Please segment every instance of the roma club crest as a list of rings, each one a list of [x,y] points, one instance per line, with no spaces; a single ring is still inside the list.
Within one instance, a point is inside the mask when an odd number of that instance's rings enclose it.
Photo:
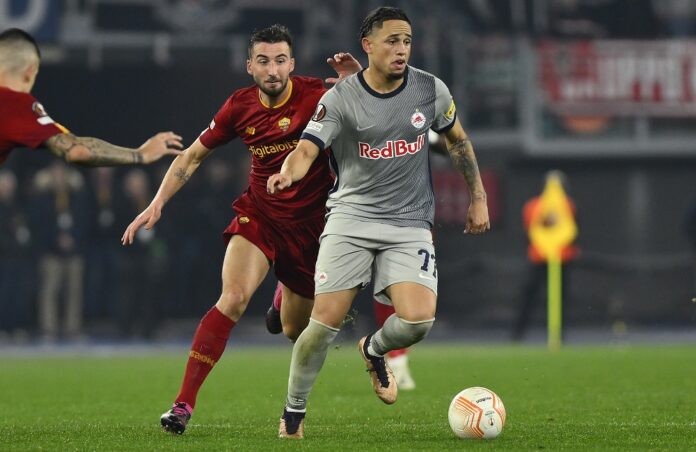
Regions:
[[[278,125],[283,132],[286,132],[288,129],[291,123],[291,119],[287,117],[283,117],[283,118],[279,120]]]

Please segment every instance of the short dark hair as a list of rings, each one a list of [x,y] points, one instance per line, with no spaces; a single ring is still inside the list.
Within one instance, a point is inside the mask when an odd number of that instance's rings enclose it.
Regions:
[[[401,20],[411,24],[411,23],[405,12],[401,9],[396,7],[380,7],[373,10],[366,16],[361,25],[360,29],[359,38],[360,40],[370,34],[374,27],[381,28],[384,22],[390,20]]]
[[[28,33],[20,29],[16,28],[11,28],[0,33],[0,44],[6,43],[11,44],[15,42],[23,42],[31,44],[36,52],[37,57],[41,58],[41,54],[37,43],[35,39]]]
[[[286,42],[292,51],[292,36],[289,30],[286,26],[279,24],[275,24],[261,30],[256,30],[253,32],[249,42],[248,51],[249,57],[251,57],[253,48],[256,43],[273,43]]]

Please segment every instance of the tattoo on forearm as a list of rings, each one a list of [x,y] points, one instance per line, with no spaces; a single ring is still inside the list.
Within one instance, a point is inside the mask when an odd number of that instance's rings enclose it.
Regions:
[[[190,180],[190,175],[186,173],[185,169],[184,168],[180,168],[178,169],[177,169],[174,175],[180,181],[181,185],[183,185],[188,182],[189,178]]]
[[[456,142],[448,149],[454,166],[464,177],[469,187],[471,193],[472,199],[482,200],[486,201],[486,194],[482,183],[476,158],[470,141],[467,137]]]
[[[143,163],[143,158],[141,153],[134,149],[117,146],[97,138],[85,137],[78,137],[71,134],[59,134],[49,138],[46,142],[47,146],[53,154],[61,158],[80,164],[87,166],[113,166],[137,164]],[[83,146],[87,151],[86,155],[74,160],[70,160],[70,153],[76,146]]]
[[[58,134],[51,137],[46,141],[46,145],[52,153],[58,157],[63,158],[67,155],[72,148],[79,144],[77,141],[77,137],[71,134]]]

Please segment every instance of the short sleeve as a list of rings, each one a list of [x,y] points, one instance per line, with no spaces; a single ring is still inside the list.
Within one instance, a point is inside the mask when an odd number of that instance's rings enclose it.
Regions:
[[[335,87],[326,92],[319,101],[314,114],[304,130],[302,134],[301,138],[310,140],[322,150],[330,146],[332,142],[339,133],[342,127],[342,107],[344,104],[341,100],[340,94]]]
[[[446,84],[438,78],[435,78],[435,89],[436,93],[435,108],[435,119],[430,128],[437,133],[441,134],[449,130],[454,125],[456,117],[456,108],[454,100]]]
[[[47,140],[53,136],[70,132],[52,119],[45,110],[41,103],[30,97],[26,99],[22,99],[21,103],[17,107],[16,116],[12,122],[15,124],[13,132],[13,141],[21,145],[35,149],[39,147]]]
[[[234,125],[233,116],[233,100],[234,96],[231,96],[218,111],[209,125],[200,135],[199,139],[204,146],[209,149],[213,149],[225,144],[237,137]]]

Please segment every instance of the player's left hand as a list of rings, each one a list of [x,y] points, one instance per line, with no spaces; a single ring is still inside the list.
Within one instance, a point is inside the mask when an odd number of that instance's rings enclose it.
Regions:
[[[337,83],[345,78],[362,70],[361,64],[349,53],[340,52],[336,54],[331,58],[327,58],[327,62],[336,72],[339,77],[330,77],[325,79],[325,82],[332,85]]]
[[[171,132],[163,132],[159,133],[147,140],[144,144],[140,146],[139,151],[143,158],[143,164],[149,164],[154,162],[166,155],[181,155],[183,146],[181,142],[182,137],[170,131]]]
[[[291,186],[292,180],[289,176],[281,173],[277,173],[270,176],[267,181],[267,192],[272,195],[273,195]]]
[[[490,225],[487,204],[485,200],[473,200],[469,208],[468,212],[466,228],[465,227],[464,233],[471,234],[481,234],[490,229]]]

